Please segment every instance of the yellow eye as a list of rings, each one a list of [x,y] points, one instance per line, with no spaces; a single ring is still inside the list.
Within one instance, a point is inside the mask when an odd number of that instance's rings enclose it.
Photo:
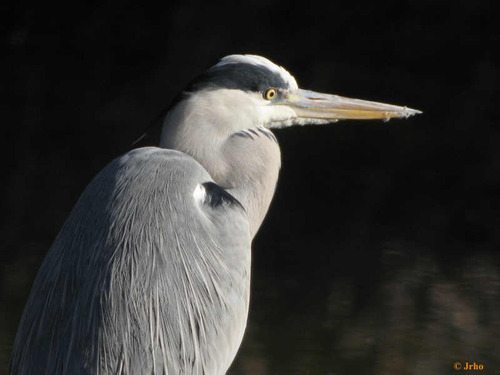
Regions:
[[[265,92],[264,97],[267,100],[271,100],[276,97],[277,93],[277,90],[274,88],[270,88]]]

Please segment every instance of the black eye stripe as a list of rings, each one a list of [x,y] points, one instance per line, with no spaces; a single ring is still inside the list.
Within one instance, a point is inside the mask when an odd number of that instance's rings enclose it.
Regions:
[[[241,63],[231,63],[213,67],[198,77],[189,85],[185,91],[190,92],[198,91],[204,89],[217,88],[240,89],[245,91],[264,92],[270,88],[277,88],[287,89],[289,85],[282,76],[278,73],[270,70],[264,66]]]

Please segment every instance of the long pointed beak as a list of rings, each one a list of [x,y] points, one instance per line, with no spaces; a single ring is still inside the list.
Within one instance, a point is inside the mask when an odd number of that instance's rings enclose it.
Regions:
[[[319,93],[312,91],[299,89],[299,90],[289,95],[282,104],[286,105],[293,109],[296,113],[298,118],[335,121],[341,119],[378,119],[405,118],[422,113],[421,111],[405,107],[364,100],[348,98],[334,95]]]

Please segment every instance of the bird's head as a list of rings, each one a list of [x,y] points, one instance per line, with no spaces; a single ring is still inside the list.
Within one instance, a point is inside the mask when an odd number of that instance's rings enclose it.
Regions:
[[[256,233],[267,211],[275,189],[280,167],[280,151],[276,139],[269,130],[295,125],[331,123],[341,119],[389,119],[395,117],[407,117],[420,112],[409,108],[318,93],[299,88],[294,78],[283,68],[262,57],[253,55],[229,55],[194,80],[179,97],[166,117],[161,136],[160,147],[172,148],[190,155],[204,167],[217,184],[231,191],[247,210],[252,236]]]
[[[283,68],[263,57],[254,55],[231,55],[223,58],[214,66],[198,77],[188,86],[167,118],[165,126],[174,130],[180,126],[187,120],[200,126],[199,130],[222,135],[224,138],[239,131],[262,126],[270,129],[296,125],[329,123],[342,119],[388,119],[396,117],[408,117],[421,112],[410,108],[320,93],[299,88],[294,77]],[[210,124],[210,129],[203,129],[202,123]],[[172,135],[172,130],[166,132]]]

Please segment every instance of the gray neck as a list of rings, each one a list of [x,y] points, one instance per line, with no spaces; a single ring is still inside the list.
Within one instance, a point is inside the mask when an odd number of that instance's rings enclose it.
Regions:
[[[270,131],[256,128],[235,132],[231,126],[225,126],[220,120],[215,124],[206,113],[197,113],[190,108],[189,101],[185,101],[176,106],[168,115],[163,126],[160,142],[160,147],[178,150],[191,156],[196,160],[206,169],[217,184],[226,189],[241,202],[248,214],[252,239],[258,230],[267,212],[275,190],[281,162],[279,145]]]

